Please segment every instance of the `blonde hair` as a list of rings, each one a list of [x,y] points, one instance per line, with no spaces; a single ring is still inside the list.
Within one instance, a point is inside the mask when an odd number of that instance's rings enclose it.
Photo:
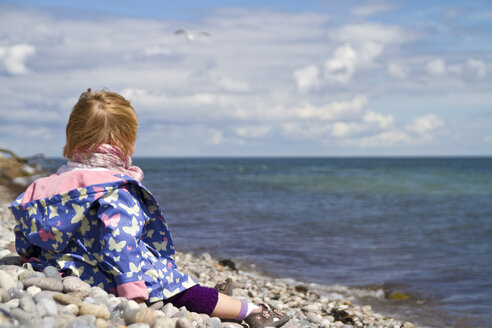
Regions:
[[[133,152],[137,134],[138,124],[136,113],[130,102],[120,95],[110,91],[104,90],[93,92],[89,88],[86,92],[82,93],[78,101],[73,108],[66,129],[66,144],[63,150],[63,156],[72,161],[74,152],[79,152],[82,156],[89,153],[101,144],[108,143],[119,147],[125,155],[130,156]]]

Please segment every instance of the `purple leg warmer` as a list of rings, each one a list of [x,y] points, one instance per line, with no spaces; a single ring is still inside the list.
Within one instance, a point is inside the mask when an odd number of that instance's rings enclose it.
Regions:
[[[203,313],[209,315],[212,313],[216,306],[218,301],[218,292],[215,288],[203,287],[199,285],[196,285],[192,287],[176,295],[175,295],[164,301],[165,304],[170,303],[177,307],[185,306],[188,310],[192,312]]]

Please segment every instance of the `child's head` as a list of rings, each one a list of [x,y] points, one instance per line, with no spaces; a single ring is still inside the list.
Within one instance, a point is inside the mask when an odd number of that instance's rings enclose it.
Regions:
[[[63,151],[63,156],[71,160],[75,151],[82,154],[89,153],[100,144],[109,144],[117,146],[127,155],[132,155],[136,139],[138,126],[137,117],[135,111],[129,102],[119,94],[105,90],[93,92],[89,88],[86,92],[82,93],[78,101],[73,108],[66,129],[66,135],[67,141]]]

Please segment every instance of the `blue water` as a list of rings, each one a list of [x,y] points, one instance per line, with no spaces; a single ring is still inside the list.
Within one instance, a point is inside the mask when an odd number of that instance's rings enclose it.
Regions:
[[[410,300],[400,302],[387,301],[386,310],[402,314],[410,320],[434,327],[492,327],[492,158],[250,158],[176,159],[138,158],[133,161],[145,171],[144,183],[156,196],[164,210],[178,250],[201,252],[206,251],[217,257],[230,258],[256,264],[259,269],[277,277],[291,277],[302,281],[372,288],[376,286],[395,289],[410,294]]]

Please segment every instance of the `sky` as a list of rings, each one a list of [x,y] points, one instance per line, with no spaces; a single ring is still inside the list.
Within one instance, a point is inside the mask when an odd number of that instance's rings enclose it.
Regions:
[[[105,88],[119,93],[131,101],[140,120],[135,156],[492,156],[492,5],[491,1],[313,1],[130,1],[102,0],[68,1],[0,0],[0,146],[25,156],[41,153],[60,157],[65,141],[65,127],[72,107],[82,92]]]

